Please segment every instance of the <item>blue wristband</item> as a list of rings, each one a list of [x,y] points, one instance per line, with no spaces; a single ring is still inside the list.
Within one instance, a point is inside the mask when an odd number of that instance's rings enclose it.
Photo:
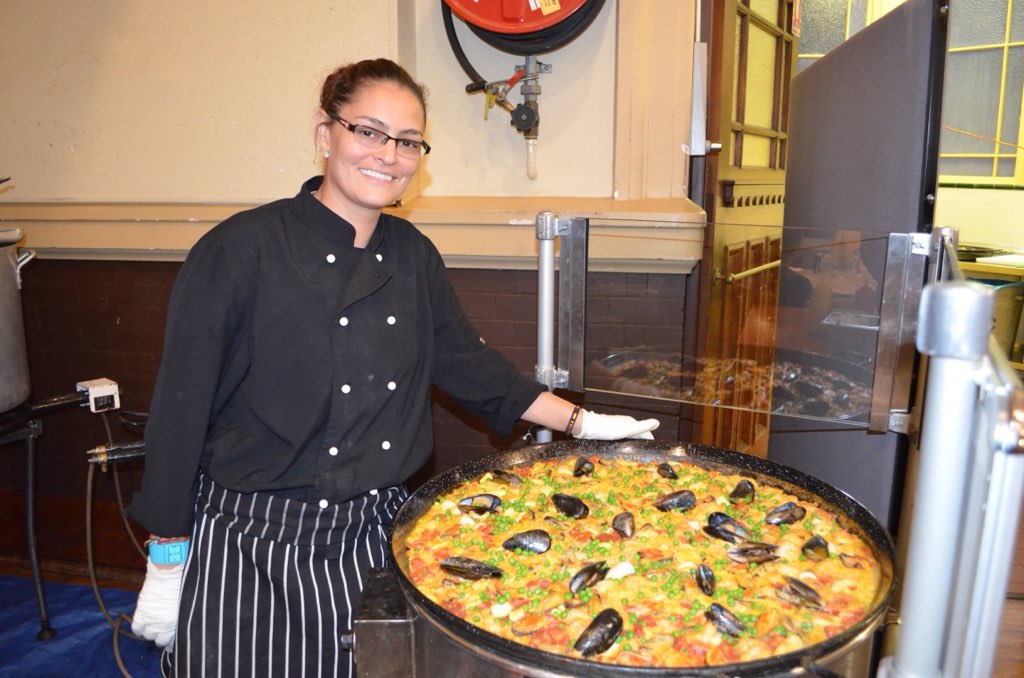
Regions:
[[[188,539],[173,541],[161,541],[155,539],[148,541],[148,551],[150,560],[155,564],[162,565],[176,565],[185,562],[188,555],[190,540]]]

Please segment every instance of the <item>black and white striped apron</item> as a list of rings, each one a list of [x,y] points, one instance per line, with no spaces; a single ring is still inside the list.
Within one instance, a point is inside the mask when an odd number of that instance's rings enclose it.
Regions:
[[[219,487],[204,475],[197,503],[197,518],[184,578],[178,625],[173,651],[164,653],[161,664],[164,676],[274,676],[354,676],[353,652],[339,648],[339,636],[350,631],[367,569],[386,565],[386,541],[394,516],[409,494],[403,486],[375,490],[328,508],[262,493],[242,494]]]

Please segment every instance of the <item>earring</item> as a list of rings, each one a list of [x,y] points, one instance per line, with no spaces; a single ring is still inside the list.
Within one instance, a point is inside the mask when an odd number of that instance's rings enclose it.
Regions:
[[[324,150],[323,151],[323,156],[325,159],[330,157],[330,151],[326,149]]]

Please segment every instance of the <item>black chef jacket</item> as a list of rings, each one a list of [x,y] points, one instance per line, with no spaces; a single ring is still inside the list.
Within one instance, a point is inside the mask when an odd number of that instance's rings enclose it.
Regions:
[[[312,196],[323,179],[315,176],[293,197],[237,214],[208,232],[191,250],[176,279],[168,311],[164,353],[145,434],[145,475],[128,513],[151,532],[163,536],[189,535],[193,526],[194,484],[200,467],[219,485],[239,492],[266,491],[314,503],[339,502],[369,490],[400,484],[425,462],[432,450],[430,389],[435,384],[504,435],[545,388],[516,369],[500,353],[484,345],[466,317],[450,285],[439,252],[411,223],[384,213],[365,249],[353,247],[355,229]]]

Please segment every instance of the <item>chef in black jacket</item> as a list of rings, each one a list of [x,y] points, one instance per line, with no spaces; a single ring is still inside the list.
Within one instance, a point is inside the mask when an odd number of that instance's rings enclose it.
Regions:
[[[399,198],[430,148],[424,138],[426,93],[402,68],[387,59],[375,59],[342,66],[324,81],[315,138],[324,159],[324,175],[307,181],[295,196],[235,215],[207,233],[190,252],[176,280],[168,312],[164,354],[147,424],[145,476],[128,512],[152,533],[147,573],[132,624],[133,631],[166,647],[162,663],[164,674],[352,675],[351,653],[339,648],[338,638],[352,627],[352,613],[367,568],[385,565],[386,532],[407,493],[402,483],[425,462],[432,450],[430,391],[435,384],[504,435],[521,419],[590,439],[648,438],[658,422],[580,410],[526,376],[484,342],[469,323],[449,283],[439,252],[411,223],[381,212]]]

